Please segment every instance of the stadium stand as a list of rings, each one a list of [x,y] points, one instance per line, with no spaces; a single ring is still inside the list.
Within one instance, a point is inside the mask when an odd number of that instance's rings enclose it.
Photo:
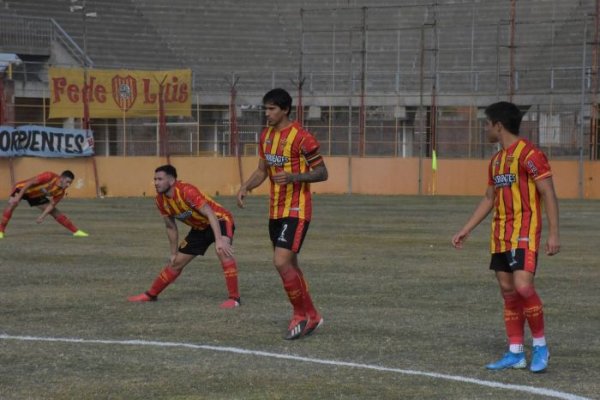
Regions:
[[[468,0],[414,0],[409,3],[386,0],[364,0],[238,1],[198,2],[194,0],[171,0],[167,3],[148,0],[86,0],[87,11],[96,12],[98,17],[82,19],[82,12],[70,12],[71,0],[0,0],[0,51],[16,53],[25,61],[16,71],[16,78],[26,82],[17,88],[17,96],[39,98],[49,65],[82,64],[83,55],[72,49],[71,40],[81,52],[86,24],[87,53],[95,68],[120,68],[151,69],[192,68],[194,91],[204,105],[221,107],[219,112],[208,111],[195,119],[204,122],[202,137],[227,135],[232,82],[236,82],[237,102],[248,110],[257,105],[264,90],[278,85],[296,91],[300,73],[304,83],[304,106],[314,106],[305,116],[307,125],[328,139],[327,148],[333,155],[347,152],[351,140],[356,154],[360,120],[356,108],[364,106],[366,130],[372,143],[367,152],[373,155],[415,155],[415,148],[382,147],[377,143],[414,142],[422,129],[432,129],[427,114],[434,110],[442,123],[437,126],[440,145],[457,140],[456,134],[468,124],[468,151],[454,149],[450,143],[444,150],[448,156],[485,155],[483,151],[472,153],[470,144],[481,144],[478,121],[482,107],[498,99],[513,97],[525,109],[538,113],[527,117],[534,125],[541,121],[557,121],[558,126],[539,133],[539,139],[573,147],[564,154],[578,155],[577,141],[590,141],[588,126],[584,140],[573,135],[580,130],[575,124],[580,115],[588,116],[598,88],[591,70],[599,53],[594,41],[594,1],[529,0],[500,2]],[[261,118],[239,109],[240,125],[261,125]],[[585,85],[585,105],[581,107],[582,79]],[[182,138],[190,135],[189,129],[181,128]],[[511,3],[514,7],[514,28],[511,24]],[[466,122],[460,112],[469,113]],[[432,105],[448,109],[433,110]],[[251,128],[248,138],[257,133]],[[419,114],[419,106],[428,108]]]

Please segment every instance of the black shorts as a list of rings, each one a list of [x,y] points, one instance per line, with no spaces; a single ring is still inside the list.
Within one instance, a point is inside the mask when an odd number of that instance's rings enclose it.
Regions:
[[[210,245],[215,242],[214,234],[210,226],[202,230],[196,229],[191,229],[190,231],[183,241],[179,245],[178,251],[185,254],[194,255],[204,255]],[[225,220],[219,220],[219,224],[221,229],[221,234],[228,237],[232,244],[235,227],[233,223]]]
[[[270,238],[274,247],[284,248],[292,251],[295,253],[299,253],[301,247],[309,227],[309,221],[307,220],[297,218],[287,217],[288,218],[274,219],[269,219],[269,230]]]
[[[537,261],[538,253],[528,249],[518,248],[506,252],[498,253],[493,253],[491,258],[490,267],[491,270],[511,273],[517,270],[523,270],[535,274],[537,266]]]
[[[31,198],[26,195],[25,195],[21,198],[27,201],[31,207],[43,205],[50,203],[50,200],[44,196],[40,197]],[[22,189],[18,188],[11,193],[10,197],[12,197],[20,192],[21,190]]]

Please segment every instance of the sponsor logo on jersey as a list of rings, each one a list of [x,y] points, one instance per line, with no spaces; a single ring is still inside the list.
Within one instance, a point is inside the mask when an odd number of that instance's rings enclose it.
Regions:
[[[269,165],[272,166],[277,166],[281,167],[289,161],[289,158],[285,156],[273,154],[265,154],[265,158]]]
[[[516,182],[516,176],[515,174],[507,173],[508,174],[503,174],[494,176],[493,178],[496,189],[497,188],[507,187],[511,185]]]

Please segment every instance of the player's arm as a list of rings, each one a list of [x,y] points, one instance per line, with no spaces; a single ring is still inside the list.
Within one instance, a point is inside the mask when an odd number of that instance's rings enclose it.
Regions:
[[[328,179],[328,171],[323,160],[322,162],[313,167],[307,172],[303,173],[290,173],[283,171],[273,175],[273,182],[280,185],[297,182],[302,182],[311,183],[325,181]]]
[[[257,187],[264,182],[264,180],[268,177],[268,173],[266,160],[260,158],[259,162],[258,167],[252,174],[245,183],[242,184],[238,192],[237,197],[237,203],[239,208],[244,208],[244,199],[248,192],[249,191]]]
[[[452,243],[455,248],[461,248],[471,231],[485,219],[494,206],[495,194],[495,187],[490,185],[487,189],[483,198],[467,222],[460,231],[453,236]]]
[[[553,184],[552,178],[548,176],[548,178],[535,181],[535,185],[543,200],[545,210],[548,222],[549,230],[548,237],[545,250],[548,255],[554,255],[560,251],[559,226],[559,210],[558,203]]]
[[[231,245],[227,239],[221,234],[221,230],[220,225],[218,219],[216,215],[208,203],[205,203],[197,210],[208,219],[215,238],[215,246],[217,253],[229,257],[233,257],[233,249]]]
[[[164,216],[165,225],[168,238],[170,246],[170,262],[172,263],[177,255],[178,249],[178,230],[176,222],[174,218],[170,216]]]
[[[37,224],[42,223],[46,216],[52,212],[56,207],[56,203],[54,200],[50,200],[49,204],[47,205],[43,211],[38,217],[36,220]]]
[[[14,195],[13,197],[9,198],[9,204],[13,205],[19,203],[27,191],[33,186],[39,183],[37,177],[34,177],[24,182],[24,185],[20,188],[19,192]]]

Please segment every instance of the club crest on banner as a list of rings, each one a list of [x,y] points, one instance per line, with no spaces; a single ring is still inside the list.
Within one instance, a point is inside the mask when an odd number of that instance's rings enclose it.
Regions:
[[[137,97],[137,84],[136,79],[129,75],[124,77],[117,75],[112,78],[113,99],[119,107],[119,108],[125,112],[129,110],[134,104]]]
[[[160,112],[160,106],[165,116],[191,116],[191,106],[192,90],[191,69],[148,71],[137,70],[95,69],[67,68],[49,67],[48,74],[50,90],[50,118],[76,118],[83,117],[84,111],[84,99],[87,99],[87,110],[90,118],[156,117]],[[162,90],[162,102],[159,101]]]

